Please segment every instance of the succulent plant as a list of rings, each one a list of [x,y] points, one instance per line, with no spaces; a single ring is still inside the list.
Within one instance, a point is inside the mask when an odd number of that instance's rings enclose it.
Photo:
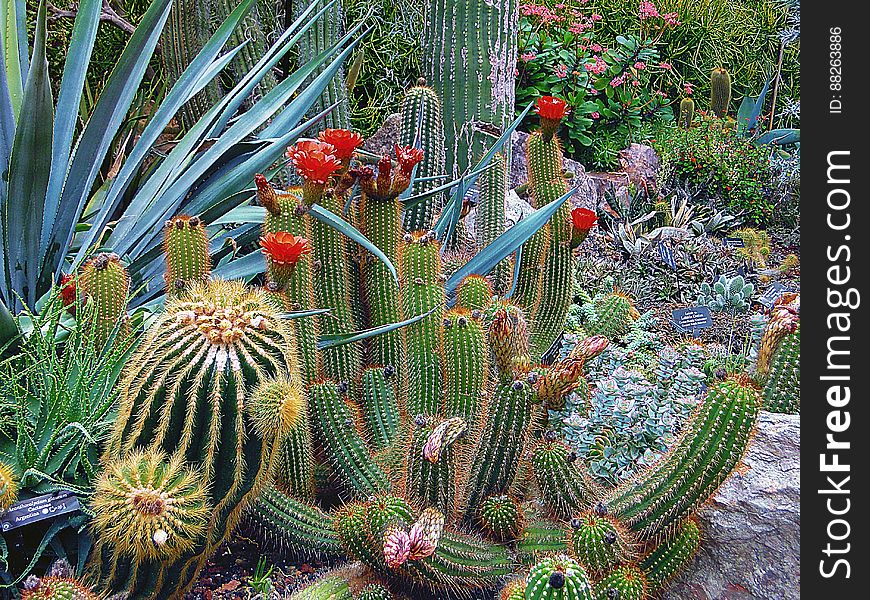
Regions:
[[[753,283],[747,283],[741,274],[730,278],[722,274],[717,281],[711,286],[707,283],[703,283],[697,300],[699,305],[706,306],[717,312],[727,311],[732,313],[745,312],[749,309],[752,297],[756,291]]]

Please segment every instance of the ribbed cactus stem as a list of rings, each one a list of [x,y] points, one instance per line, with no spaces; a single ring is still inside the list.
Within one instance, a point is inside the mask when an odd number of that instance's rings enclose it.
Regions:
[[[580,465],[577,455],[564,442],[543,440],[536,445],[532,451],[532,467],[535,478],[541,490],[541,497],[546,507],[559,517],[566,518],[590,506],[596,492],[590,477]]]
[[[363,256],[361,267],[362,288],[368,316],[368,327],[372,328],[401,321],[404,317],[399,297],[399,285],[383,262],[370,254]],[[375,199],[363,193],[359,209],[360,222],[363,232],[389,259],[394,264],[398,264],[401,239],[401,208],[398,199]],[[401,329],[371,337],[367,354],[368,364],[372,366],[393,367],[399,375],[393,381],[397,383],[404,381],[405,365],[403,334]]]
[[[590,335],[602,335],[610,339],[618,338],[628,332],[633,324],[640,316],[630,297],[621,292],[616,291],[597,300],[593,305],[595,318],[585,326]]]
[[[593,600],[594,596],[591,582],[587,573],[583,566],[573,559],[566,555],[557,555],[544,559],[532,568],[527,578],[527,585],[525,595],[525,600]]]
[[[479,275],[469,275],[462,280],[459,285],[457,291],[457,307],[463,308],[472,311],[484,311],[490,304],[493,297],[493,290],[486,278]]]
[[[531,312],[532,350],[534,358],[541,357],[550,347],[561,332],[570,305],[573,286],[573,264],[570,244],[572,231],[570,205],[564,202],[551,218],[548,224],[549,234],[543,256],[542,286],[538,301]],[[526,149],[530,189],[536,207],[542,207],[564,195],[569,189],[562,174],[563,156],[558,137],[547,140],[541,132],[535,132],[529,136]]]
[[[789,413],[797,413],[800,409],[800,324],[793,333],[787,334],[779,343],[771,359],[769,369],[762,392],[763,405],[764,409],[772,412]]]
[[[504,542],[516,539],[520,536],[524,525],[524,520],[522,510],[517,501],[508,495],[496,495],[488,498],[483,502],[480,512],[480,524],[484,531],[496,541]]]
[[[363,436],[360,432],[360,424],[354,408],[340,394],[338,386],[330,382],[316,383],[309,388],[310,401],[317,417],[318,434],[328,458],[336,471],[343,479],[345,491],[353,495],[363,497],[385,491],[387,487],[387,477],[373,461]]]
[[[321,335],[347,334],[354,331],[354,315],[351,305],[351,289],[349,279],[349,257],[348,240],[340,233],[330,226],[317,220],[311,220],[311,237],[313,252],[315,304],[320,308],[329,308],[330,312],[321,318]],[[321,350],[324,377],[339,382],[346,382],[352,391],[356,391],[358,378],[361,373],[361,349],[357,343]],[[328,193],[322,200],[322,206],[336,214],[341,214],[343,209],[343,199]]]
[[[700,530],[697,523],[694,519],[688,519],[681,524],[673,535],[658,545],[641,560],[639,565],[645,574],[650,593],[654,593],[664,588],[667,583],[688,566],[699,549],[700,543]]]
[[[454,510],[456,498],[458,456],[455,438],[445,441],[442,423],[435,417],[425,417],[419,414],[414,420],[410,436],[405,465],[405,488],[408,499],[421,506],[438,508],[442,513],[449,514]],[[437,452],[431,452],[432,445],[430,441],[438,443]],[[436,431],[437,426],[442,426],[442,430]]]
[[[534,564],[536,557],[543,554],[564,553],[568,551],[565,533],[562,525],[546,520],[538,520],[529,523],[525,526],[521,539],[517,541],[516,548],[519,557],[524,564]]]
[[[229,536],[244,511],[268,479],[281,437],[286,430],[281,418],[284,412],[270,416],[249,395],[259,383],[273,376],[298,376],[292,334],[263,292],[247,289],[243,283],[215,280],[205,284],[196,284],[181,298],[168,301],[163,314],[153,324],[126,367],[120,385],[120,407],[105,453],[107,463],[139,451],[162,452],[181,458],[197,471],[198,482],[208,490],[208,500],[212,507],[203,541],[168,565],[135,565],[137,580],[150,581],[158,598],[168,593],[166,582],[173,581],[172,592],[187,589],[212,552]],[[116,589],[130,584],[131,574],[119,571],[119,553],[107,539],[99,540],[93,570],[101,573],[109,588]]]
[[[570,553],[594,575],[600,577],[606,572],[623,563],[633,560],[637,550],[633,535],[614,519],[605,515],[599,515],[592,511],[585,511],[572,518],[569,522],[567,541]]]
[[[595,600],[611,600],[615,598],[622,600],[645,600],[649,597],[647,593],[648,585],[644,573],[635,565],[624,565],[616,568],[600,580],[595,583]]]
[[[36,581],[26,580],[20,596],[22,600],[100,600],[101,596],[95,593],[83,583],[72,578],[48,575],[41,578]]]
[[[689,129],[692,125],[694,118],[694,114],[695,106],[694,102],[691,98],[687,97],[681,100],[679,107],[678,126],[684,129]]]
[[[422,162],[417,166],[416,179],[445,175],[444,129],[441,102],[436,93],[421,80],[418,84],[407,91],[402,102],[401,109],[400,146],[413,146],[418,143],[424,154]],[[427,231],[431,228],[435,216],[443,207],[444,194],[432,194],[404,211],[404,227],[407,232]],[[439,180],[434,179],[427,181],[418,181],[412,186],[410,195],[414,196],[435,188],[443,183]]]
[[[505,155],[500,151],[491,159],[490,166],[479,178],[479,200],[475,222],[478,249],[482,249],[490,244],[505,231],[505,203],[509,188],[509,181]],[[510,281],[512,277],[510,259],[505,259],[500,262],[490,271],[489,275],[495,291],[500,294],[506,293],[510,285]]]
[[[261,205],[267,208],[262,230],[264,235],[283,231],[307,239],[311,239],[311,217],[300,209],[302,193],[301,188],[292,188],[286,192],[275,190],[264,176],[257,174],[255,178],[258,200]],[[310,384],[317,380],[320,367],[319,355],[316,348],[319,335],[320,323],[319,317],[314,316],[289,320],[297,343],[301,374],[306,384]],[[299,260],[286,282],[279,286],[288,310],[299,311],[316,308],[313,284],[312,255],[308,254]]]
[[[338,557],[343,554],[337,534],[330,526],[330,517],[317,507],[289,496],[271,484],[267,484],[247,514],[244,522],[245,530],[253,534],[259,540],[278,549],[300,555],[321,558]]]
[[[442,308],[445,301],[444,288],[441,279],[441,266],[438,245],[430,234],[410,234],[410,241],[406,243],[401,256],[403,283],[401,293],[403,313],[410,316],[424,314],[436,309],[429,316],[404,328],[407,347],[408,377],[407,410],[412,417],[421,414],[435,415],[439,409],[442,394],[441,337]]]
[[[201,283],[207,280],[210,274],[211,266],[207,236],[204,225],[198,217],[184,216],[178,216],[166,222],[163,247],[166,259],[166,271],[164,275],[167,291],[170,296],[177,296],[183,293],[192,283]]]
[[[460,416],[470,425],[474,426],[478,421],[482,407],[482,399],[486,393],[485,385],[489,370],[486,337],[481,322],[480,310],[473,314],[466,309],[454,309],[445,314],[443,321],[443,348],[442,352],[444,368],[444,414],[449,417]]]
[[[86,263],[78,277],[77,287],[86,301],[93,302],[93,318],[89,325],[92,329],[95,343],[99,347],[105,345],[113,333],[123,335],[129,328],[126,311],[131,279],[115,253],[100,253]]]
[[[643,540],[648,540],[667,533],[693,512],[715,492],[741,460],[748,444],[758,416],[759,400],[751,382],[745,378],[730,378],[712,386],[692,417],[679,441],[655,467],[615,489],[603,503],[606,510],[625,524]]]
[[[368,434],[369,443],[373,451],[383,450],[392,444],[398,433],[400,422],[400,411],[395,388],[390,382],[396,378],[396,370],[391,367],[375,367],[364,370],[361,382],[361,405]]]
[[[727,115],[731,97],[731,78],[729,73],[725,68],[719,67],[712,70],[711,75],[711,109],[714,114],[721,119]]]
[[[519,307],[509,302],[500,301],[493,308],[489,321],[488,332],[488,339],[500,380],[504,382],[525,376],[529,370],[531,363],[528,329],[524,313]]]
[[[506,493],[517,474],[519,459],[525,443],[527,430],[531,420],[531,411],[534,393],[530,384],[526,380],[518,379],[511,382],[497,384],[483,418],[483,428],[475,449],[470,467],[471,471],[465,487],[466,502],[465,507],[467,517],[475,518],[484,499],[491,495]]]

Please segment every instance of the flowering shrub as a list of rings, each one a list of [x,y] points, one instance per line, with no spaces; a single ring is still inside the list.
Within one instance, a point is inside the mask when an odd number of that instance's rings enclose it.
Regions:
[[[540,95],[552,95],[566,99],[571,112],[564,122],[566,126],[561,133],[567,153],[581,160],[588,158],[599,167],[609,167],[616,153],[594,152],[595,141],[608,140],[620,150],[646,121],[674,119],[670,103],[664,92],[654,89],[653,80],[670,79],[671,66],[661,61],[656,48],[665,30],[679,25],[676,13],[660,14],[651,2],[641,2],[638,7],[639,34],[618,35],[612,41],[598,34],[603,16],[577,7],[576,3],[557,3],[550,7],[527,0],[520,6],[519,58],[516,100],[519,111]]]
[[[743,213],[747,219],[758,225],[766,224],[771,220],[775,204],[774,195],[774,170],[770,160],[770,147],[755,145],[715,119],[702,118],[698,125],[687,130],[675,129],[653,143],[662,161],[662,186],[687,185],[695,187],[713,200],[717,207]]]

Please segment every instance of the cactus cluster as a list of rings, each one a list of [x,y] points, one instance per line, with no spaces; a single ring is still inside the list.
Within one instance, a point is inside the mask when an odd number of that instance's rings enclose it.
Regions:
[[[167,223],[168,299],[123,373],[117,421],[104,454],[105,471],[91,505],[96,543],[86,574],[102,593],[126,590],[134,597],[181,597],[215,549],[242,523],[254,536],[289,551],[322,558],[347,557],[352,563],[293,595],[297,599],[341,598],[375,600],[402,597],[402,590],[413,590],[413,597],[468,597],[480,590],[497,590],[512,576],[505,598],[644,598],[691,556],[679,538],[694,510],[710,496],[740,460],[758,409],[754,387],[733,378],[711,387],[673,447],[654,468],[609,491],[594,483],[587,464],[549,426],[550,411],[564,407],[567,394],[589,391],[585,367],[639,316],[628,298],[616,292],[598,301],[589,336],[552,365],[539,364],[562,328],[571,297],[571,243],[575,226],[568,211],[557,211],[533,242],[514,301],[497,296],[485,275],[469,275],[455,287],[446,285],[441,247],[433,232],[403,228],[418,217],[402,210],[401,200],[425,154],[417,147],[400,145],[373,165],[355,159],[362,138],[346,131],[329,129],[288,149],[289,160],[304,181],[300,189],[276,191],[263,176],[256,179],[258,200],[265,210],[261,241],[267,272],[263,289],[209,276],[208,249],[193,217]],[[545,103],[539,110],[543,127],[528,142],[533,194],[540,205],[566,193],[555,129],[561,116]],[[315,215],[325,209],[348,218],[382,253],[376,257]],[[285,314],[315,308],[330,310],[316,317]],[[174,246],[187,237],[196,242],[183,249]]]
[[[726,311],[735,313],[748,311],[755,291],[754,285],[745,281],[742,275],[731,277],[721,275],[712,286],[705,282],[701,284],[698,300],[699,305],[708,307],[712,310],[718,312]]]

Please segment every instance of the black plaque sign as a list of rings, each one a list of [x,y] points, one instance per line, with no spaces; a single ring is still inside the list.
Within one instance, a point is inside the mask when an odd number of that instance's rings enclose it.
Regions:
[[[699,306],[682,309],[676,309],[672,311],[672,322],[677,331],[682,333],[689,332],[696,336],[701,329],[705,329],[711,327],[713,323],[710,307]]]
[[[743,239],[739,238],[731,237],[724,237],[723,240],[723,245],[734,248],[741,248],[745,247],[745,243]]]
[[[80,506],[78,499],[72,492],[64,490],[31,498],[11,505],[5,513],[0,514],[0,529],[5,532],[36,522],[79,510]]]
[[[788,290],[782,283],[775,282],[768,287],[758,300],[761,304],[767,308],[772,308],[776,301]]]

